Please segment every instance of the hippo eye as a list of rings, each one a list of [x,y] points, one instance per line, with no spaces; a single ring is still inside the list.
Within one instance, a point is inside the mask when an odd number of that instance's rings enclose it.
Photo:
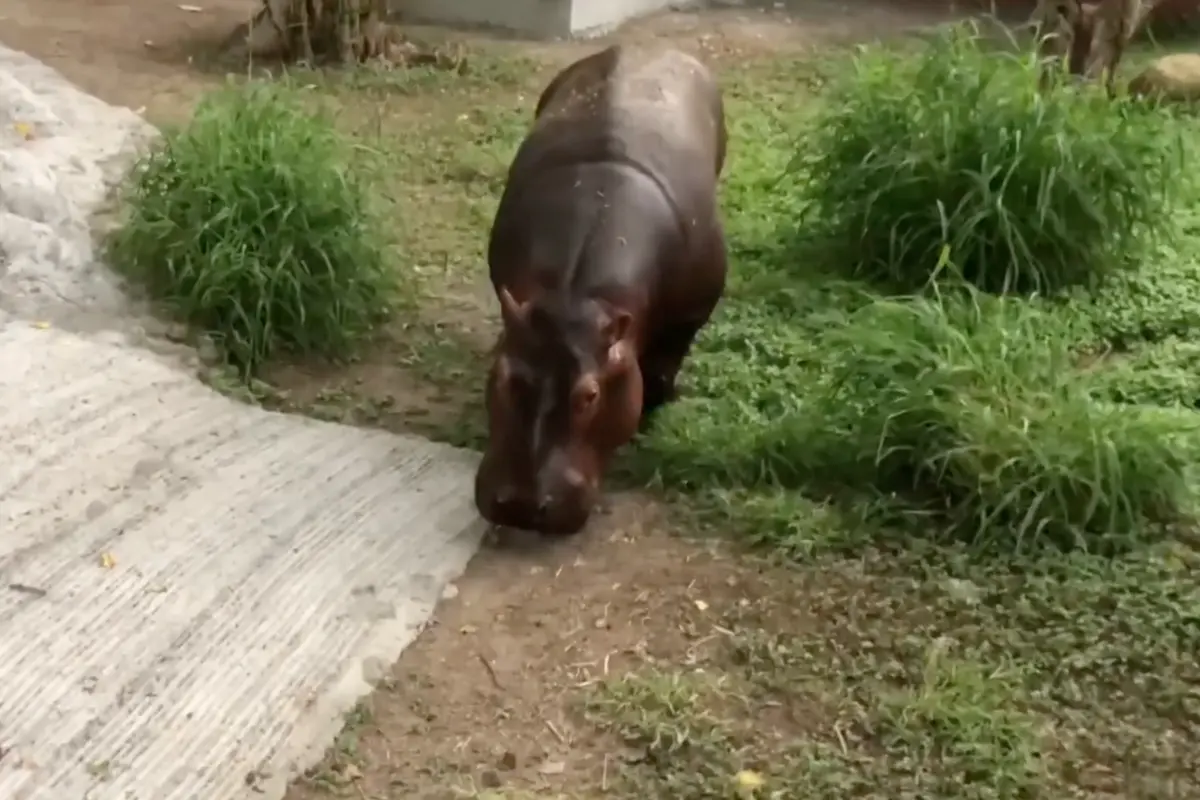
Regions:
[[[528,382],[526,369],[506,356],[502,356],[497,362],[496,377],[500,386],[507,390]]]

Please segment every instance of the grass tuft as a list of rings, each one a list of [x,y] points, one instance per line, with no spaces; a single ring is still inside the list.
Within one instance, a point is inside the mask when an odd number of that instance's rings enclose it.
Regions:
[[[303,102],[296,91],[283,84],[231,85],[203,99],[189,125],[169,134],[139,165],[125,194],[127,220],[109,241],[111,261],[185,322],[210,335],[227,361],[248,378],[268,359],[282,353],[342,357],[388,313],[393,280],[383,265],[380,235],[370,216],[365,190],[351,168],[352,152],[325,111]]]
[[[948,247],[965,280],[986,291],[1050,292],[1067,286],[1088,285],[1123,265],[1147,243],[1171,232],[1167,210],[1183,161],[1177,125],[1164,114],[1130,100],[1112,101],[1096,87],[1072,86],[1040,93],[1036,57],[1000,50],[968,26],[939,31],[917,56],[877,47],[862,52],[805,130],[792,170],[803,174],[811,222],[825,231],[838,250],[829,260],[857,276],[881,281],[905,291],[918,291],[931,280],[942,249]]]
[[[1040,746],[1034,720],[1017,708],[1020,695],[1020,676],[1002,668],[989,669],[980,664],[947,656],[944,642],[936,641],[929,646],[919,685],[879,697],[876,719],[882,745],[893,753],[893,768],[912,774],[917,784],[924,783],[934,796],[957,794],[968,798],[987,793],[1005,797],[1020,797],[1036,791],[1042,777]]]

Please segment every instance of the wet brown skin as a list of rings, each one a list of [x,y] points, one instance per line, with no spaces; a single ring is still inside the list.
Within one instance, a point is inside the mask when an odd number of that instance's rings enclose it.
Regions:
[[[513,160],[491,232],[488,254],[490,277],[500,303],[503,325],[487,380],[488,444],[476,477],[475,501],[482,516],[494,524],[559,534],[581,531],[599,497],[603,475],[615,452],[634,437],[645,414],[674,398],[676,377],[698,331],[705,325],[725,291],[726,249],[716,192],[727,149],[723,106],[717,81],[703,64],[681,51],[616,45],[575,62],[553,78],[539,99],[532,127]]]

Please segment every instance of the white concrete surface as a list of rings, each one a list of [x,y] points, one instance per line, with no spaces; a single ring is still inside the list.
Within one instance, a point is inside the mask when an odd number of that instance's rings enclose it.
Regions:
[[[536,38],[557,38],[594,35],[607,32],[630,20],[649,14],[673,8],[691,7],[700,4],[699,0],[393,0],[393,6],[403,17],[417,21],[444,24],[464,24],[500,28]]]
[[[282,797],[288,778],[318,759],[341,725],[342,718],[426,623],[446,583],[458,575],[476,548],[482,527],[469,500],[474,456],[429,442],[270,413],[223,398],[198,382],[182,358],[151,347],[153,323],[138,317],[111,274],[96,261],[87,218],[129,161],[130,150],[154,134],[137,116],[87,97],[36,61],[0,47],[0,797],[4,800],[227,800]]]

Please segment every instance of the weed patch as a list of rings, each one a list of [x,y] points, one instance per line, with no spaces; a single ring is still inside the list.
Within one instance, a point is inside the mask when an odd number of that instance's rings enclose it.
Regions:
[[[1156,407],[1179,407],[1193,410],[1200,409],[1200,343],[1172,337],[1140,346],[1131,351],[1111,356],[1093,372],[1093,390],[1099,397],[1120,403]]]
[[[896,764],[910,773],[918,784],[929,780],[933,794],[951,794],[957,789],[963,797],[981,796],[980,789],[1003,796],[1021,796],[1036,788],[1041,770],[1038,736],[1033,720],[1015,707],[1020,691],[1020,676],[947,655],[941,642],[932,643],[918,685],[880,697],[876,719],[883,745],[899,754]]]
[[[109,243],[110,260],[181,319],[209,335],[229,362],[245,376],[253,375],[264,362],[277,354],[344,356],[386,316],[394,296],[392,275],[383,267],[381,235],[370,214],[366,192],[351,167],[352,153],[326,112],[301,101],[299,94],[284,84],[232,85],[204,99],[188,126],[172,133],[137,167],[124,198],[128,217]]]
[[[627,742],[642,748],[655,763],[666,767],[677,755],[700,760],[727,754],[731,741],[709,709],[716,689],[701,675],[689,675],[671,672],[658,674],[650,672],[634,676],[630,675],[608,683],[603,690],[590,699],[590,711],[600,719],[613,724],[616,732]]]
[[[1195,254],[1178,254],[1168,251],[1126,273],[1110,276],[1094,292],[1078,293],[1064,301],[1059,314],[1076,326],[1081,339],[1095,349],[1125,352],[1145,343],[1154,343],[1170,338],[1195,338],[1200,330],[1200,262]]]

